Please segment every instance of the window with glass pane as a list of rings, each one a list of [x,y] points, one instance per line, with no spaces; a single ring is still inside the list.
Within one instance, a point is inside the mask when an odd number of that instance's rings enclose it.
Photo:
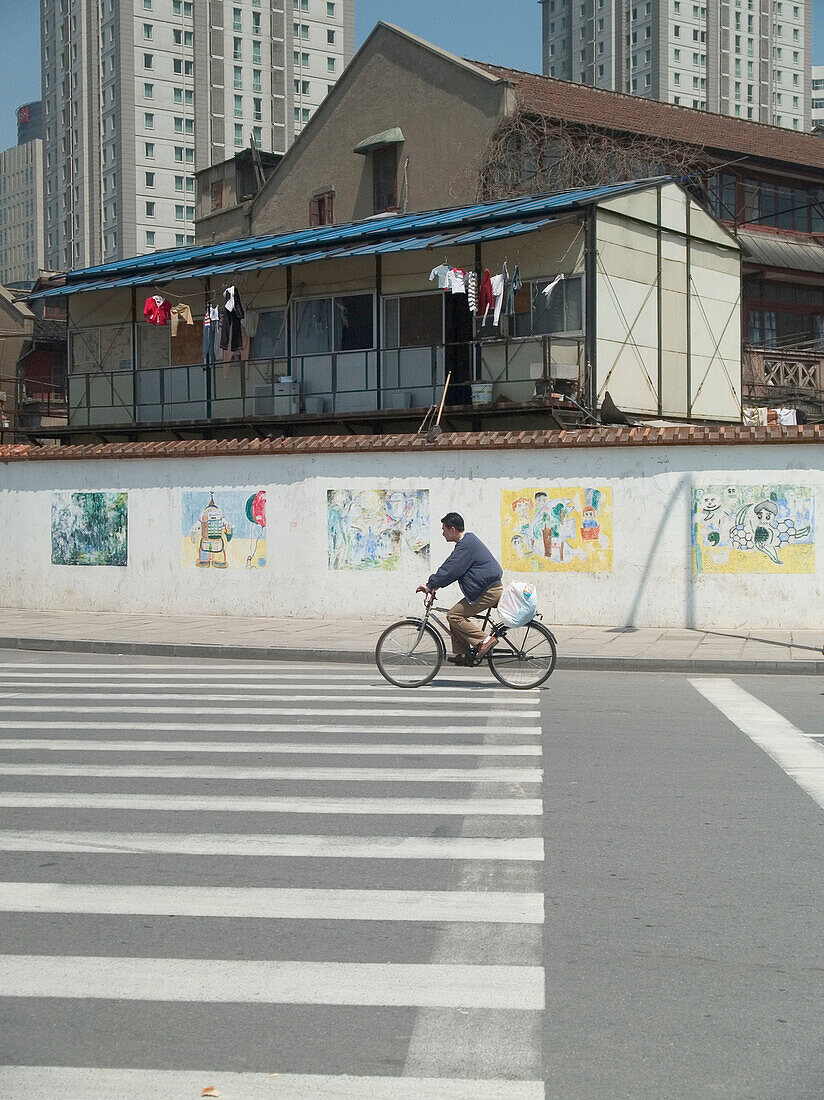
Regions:
[[[373,296],[368,294],[339,297],[334,298],[335,351],[369,350],[374,347],[373,328]]]
[[[440,294],[423,294],[387,299],[384,304],[385,330],[385,344],[386,348],[421,347],[431,347],[443,344],[443,316],[444,296]]]
[[[294,350],[297,355],[329,354],[332,350],[332,299],[301,300],[294,303]]]
[[[582,293],[582,276],[573,276],[556,285],[548,299],[543,292],[551,279],[526,284],[515,298],[515,336],[522,336],[569,333],[575,334],[583,332]]]
[[[817,189],[810,194],[811,233],[824,233],[824,190]]]
[[[380,149],[373,153],[373,204],[374,214],[396,209],[396,150],[394,145],[384,149]]]
[[[286,358],[286,334],[284,322],[285,313],[283,309],[260,312],[256,334],[251,338],[250,355],[254,359]]]
[[[782,228],[793,228],[794,224],[794,194],[792,189],[787,187],[776,187],[776,201],[777,205],[776,224]]]

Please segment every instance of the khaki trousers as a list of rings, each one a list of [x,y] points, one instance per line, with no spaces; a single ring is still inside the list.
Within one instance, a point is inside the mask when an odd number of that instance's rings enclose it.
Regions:
[[[485,636],[480,624],[470,617],[481,614],[489,608],[497,606],[503,591],[502,583],[489,587],[475,603],[470,604],[465,598],[454,605],[448,612],[446,617],[450,628],[453,652],[459,654],[465,653],[472,647],[481,644]]]

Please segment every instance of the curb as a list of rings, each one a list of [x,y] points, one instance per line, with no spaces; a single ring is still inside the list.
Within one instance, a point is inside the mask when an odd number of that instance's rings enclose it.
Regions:
[[[219,659],[370,664],[374,663],[374,651],[353,651],[279,647],[260,647],[236,645],[178,644],[13,637],[0,637],[0,649],[135,656],[159,656]],[[635,658],[578,656],[558,656],[556,669],[568,671],[632,672],[657,672],[738,675],[824,675],[824,660],[794,661],[770,661],[641,657]]]

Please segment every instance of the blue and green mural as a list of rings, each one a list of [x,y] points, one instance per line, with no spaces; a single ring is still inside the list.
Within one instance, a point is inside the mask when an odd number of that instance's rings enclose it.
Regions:
[[[70,565],[93,566],[100,565],[127,566],[127,492],[83,492],[53,491],[51,501],[51,562],[55,565]]]

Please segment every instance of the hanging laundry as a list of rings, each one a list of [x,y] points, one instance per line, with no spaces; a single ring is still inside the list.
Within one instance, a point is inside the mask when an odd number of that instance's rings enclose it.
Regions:
[[[555,279],[543,289],[543,293],[546,297],[547,304],[548,304],[553,291],[558,284],[565,279],[564,273],[557,275]]]
[[[177,334],[179,323],[193,325],[194,323],[190,307],[184,303],[179,303],[171,308],[171,314],[170,318],[171,324],[171,334],[174,338]]]
[[[432,269],[429,277],[429,281],[437,281],[439,289],[446,289],[448,284],[448,279],[450,268],[445,263]]]
[[[485,320],[488,310],[494,306],[494,298],[492,286],[492,279],[490,271],[487,267],[483,272],[480,285],[477,310],[478,315],[482,315]]]
[[[215,365],[218,344],[219,312],[217,308],[207,306],[204,317],[204,322],[202,351],[204,364],[208,367]]]
[[[224,308],[221,325],[220,346],[223,350],[239,351],[242,346],[242,333],[241,322],[245,315],[239,290],[233,286],[228,286],[224,293]]]
[[[745,406],[742,410],[743,426],[766,426],[767,422],[767,413],[768,411],[766,407],[759,407]]]
[[[253,338],[257,332],[259,324],[259,314],[256,310],[247,309],[245,314],[244,325],[246,331],[250,338]]]
[[[797,423],[797,413],[795,408],[780,407],[776,409],[778,424],[785,426],[795,426]]]
[[[516,261],[513,271],[512,278],[508,285],[506,298],[505,315],[512,318],[515,314],[515,298],[523,286],[519,265]]]
[[[153,296],[146,299],[143,313],[148,323],[158,325],[168,325],[171,313],[171,304],[161,296]]]
[[[501,312],[503,305],[506,286],[506,276],[503,272],[491,277],[491,283],[492,293],[494,300],[494,307],[493,324],[497,326],[499,324]],[[484,323],[486,320],[486,312],[484,315]]]
[[[470,313],[474,315],[477,311],[479,281],[476,271],[468,271],[466,280],[467,298],[467,302]]]
[[[467,285],[467,273],[464,269],[454,268],[449,270],[447,278],[447,285],[452,294],[466,293]]]

